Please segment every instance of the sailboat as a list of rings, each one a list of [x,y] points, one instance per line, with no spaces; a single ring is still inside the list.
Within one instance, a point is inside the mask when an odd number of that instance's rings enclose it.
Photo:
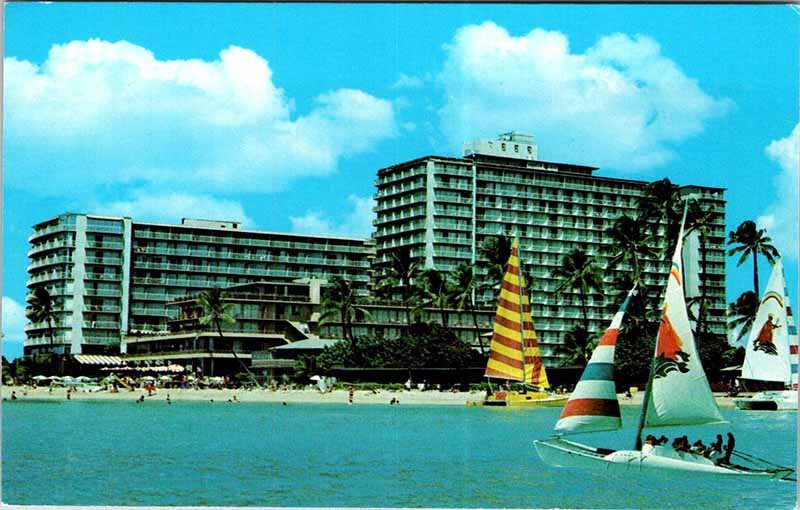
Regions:
[[[544,391],[550,387],[545,368],[542,362],[531,315],[529,299],[526,290],[524,278],[520,270],[518,240],[514,238],[500,292],[490,347],[490,355],[485,372],[487,378],[521,382],[526,389],[522,392],[503,390],[493,391],[480,401],[468,401],[466,405],[507,407],[516,406],[550,406],[563,405],[567,399],[567,395],[552,395]]]
[[[774,465],[740,452],[731,452],[738,460],[747,461],[752,467],[716,462],[699,454],[679,451],[665,445],[642,444],[642,430],[646,427],[716,424],[725,423],[711,392],[705,373],[701,365],[688,319],[682,283],[682,242],[686,210],[685,208],[678,241],[672,260],[657,339],[636,436],[636,447],[630,451],[596,447],[564,439],[562,435],[620,429],[622,425],[614,384],[614,347],[625,309],[634,290],[629,294],[593,353],[581,378],[555,426],[556,435],[549,439],[534,442],[541,460],[555,466],[599,469],[623,472],[646,470],[666,470],[700,472],[710,474],[786,479],[793,473],[792,469]]]
[[[747,344],[741,379],[747,380],[771,382],[784,385],[784,390],[758,392],[752,398],[735,398],[734,403],[737,409],[752,410],[798,410],[797,371],[797,331],[788,296],[782,264],[779,258],[774,264],[770,278],[759,306]]]

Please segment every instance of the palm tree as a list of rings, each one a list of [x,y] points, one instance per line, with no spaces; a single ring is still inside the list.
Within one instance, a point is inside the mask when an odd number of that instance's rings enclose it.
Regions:
[[[225,302],[225,297],[220,288],[216,287],[200,293],[196,301],[203,311],[203,315],[199,319],[200,324],[205,326],[212,324],[217,332],[220,339],[223,339],[222,323],[233,324],[236,320],[232,313],[233,304]],[[248,368],[239,357],[233,344],[232,343],[231,350],[233,356],[251,378],[255,385],[260,388],[260,385]]]
[[[384,266],[384,280],[382,286],[382,292],[393,292],[395,288],[399,287],[401,292],[403,306],[405,310],[406,320],[406,324],[411,324],[411,313],[409,304],[412,288],[412,283],[415,278],[420,272],[421,264],[419,259],[412,256],[411,248],[403,246],[390,251],[388,264]]]
[[[418,289],[423,298],[418,305],[419,310],[429,306],[438,308],[440,312],[441,322],[443,328],[449,331],[447,309],[451,306],[452,298],[454,291],[447,275],[442,273],[435,269],[428,269],[421,272],[418,282]]]
[[[564,334],[563,342],[555,347],[554,352],[561,356],[562,365],[567,366],[579,366],[583,367],[586,365],[595,343],[586,329],[580,326],[577,326]]]
[[[680,205],[682,201],[678,186],[674,185],[667,177],[647,184],[644,188],[644,195],[638,200],[638,208],[641,212],[639,219],[650,226],[651,233],[657,240],[658,230],[661,223],[666,224],[666,231],[663,237],[667,239],[667,243],[664,249],[665,256],[669,257],[677,237],[682,211]]]
[[[27,318],[33,323],[40,323],[45,322],[48,326],[48,333],[51,345],[54,344],[54,333],[53,322],[55,318],[54,303],[53,299],[48,290],[44,287],[39,287],[34,290],[32,295],[29,300],[29,307],[26,312]]]
[[[506,265],[511,254],[512,242],[511,238],[504,236],[492,236],[486,238],[482,244],[478,249],[479,259],[477,263],[478,267],[484,269],[485,273],[482,289],[492,289],[496,294],[502,283],[505,273]]]
[[[734,331],[739,330],[735,340],[739,342],[744,335],[748,334],[753,325],[759,304],[759,300],[756,294],[751,291],[746,291],[739,296],[736,301],[729,304],[728,311],[728,318],[727,326],[729,331]]]
[[[475,272],[476,266],[471,264],[463,263],[458,266],[453,274],[454,295],[453,299],[456,309],[460,311],[467,310],[470,312],[473,319],[475,335],[479,345],[482,354],[485,354],[485,348],[483,343],[483,339],[480,333],[474,299],[477,285],[477,281]]]
[[[772,238],[765,236],[766,229],[757,229],[755,222],[750,220],[746,220],[739,225],[736,230],[729,232],[728,245],[736,245],[727,252],[729,256],[739,253],[742,253],[736,266],[740,266],[746,261],[748,257],[752,255],[753,263],[754,291],[757,297],[759,293],[758,266],[758,255],[763,255],[771,264],[774,263],[775,259],[780,257],[778,250],[770,243]]]
[[[554,269],[553,276],[562,280],[556,291],[560,293],[568,290],[577,290],[583,317],[583,328],[588,335],[589,327],[586,300],[591,290],[602,292],[603,278],[600,268],[595,265],[594,258],[590,257],[580,249],[576,249],[564,256],[560,267]]]
[[[613,226],[606,230],[607,235],[611,238],[614,252],[608,263],[608,268],[614,268],[623,263],[629,263],[632,268],[633,283],[642,284],[642,262],[644,258],[654,258],[657,254],[651,246],[652,236],[646,232],[642,223],[627,216],[623,215],[618,217]]]
[[[691,298],[687,299],[687,308],[691,316],[695,307],[697,303],[697,316],[692,318],[696,321],[696,330],[698,334],[704,333],[706,311],[708,307],[709,301],[707,298],[707,284],[706,280],[707,272],[707,242],[714,216],[713,210],[705,209],[698,201],[690,201],[687,213],[687,225],[686,236],[695,231],[698,231],[700,243],[699,247],[700,257],[700,273],[701,277],[700,286],[700,295],[695,298]]]
[[[369,311],[358,306],[357,298],[349,282],[338,276],[334,276],[325,287],[323,292],[322,307],[323,312],[319,320],[320,325],[337,320],[341,323],[343,335],[349,346],[351,358],[355,363],[360,360],[356,338],[353,333],[352,326],[353,321],[363,317],[370,317]]]

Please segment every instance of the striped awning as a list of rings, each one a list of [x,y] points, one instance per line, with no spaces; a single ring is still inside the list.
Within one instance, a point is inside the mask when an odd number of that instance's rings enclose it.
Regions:
[[[78,354],[74,356],[75,361],[81,364],[94,365],[120,365],[122,361],[121,357],[115,356],[91,355],[84,355]]]

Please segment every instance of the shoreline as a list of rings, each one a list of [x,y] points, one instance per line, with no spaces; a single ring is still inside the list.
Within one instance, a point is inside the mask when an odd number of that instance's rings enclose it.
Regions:
[[[229,389],[171,389],[159,388],[149,397],[146,390],[138,388],[133,391],[122,389],[117,393],[111,393],[107,391],[89,392],[79,389],[70,394],[70,400],[83,401],[134,401],[144,395],[144,401],[166,401],[168,394],[171,401],[189,401],[226,402],[235,396],[240,402],[324,404],[348,404],[349,391],[343,389],[325,393],[310,389],[298,390],[251,390]],[[380,390],[376,393],[364,390],[354,391],[353,404],[388,405],[390,400],[398,399],[400,404],[423,405],[466,405],[467,401],[482,400],[484,393],[424,391],[414,389],[401,391]],[[35,389],[29,387],[4,385],[0,390],[0,394],[4,401],[10,401],[12,391],[16,393],[18,400],[55,401],[67,401],[67,391],[64,387],[55,388],[51,393],[48,387],[39,387]],[[636,393],[629,399],[623,394],[618,395],[619,407],[641,407],[643,393]],[[714,396],[720,409],[734,409],[733,398],[719,394]]]

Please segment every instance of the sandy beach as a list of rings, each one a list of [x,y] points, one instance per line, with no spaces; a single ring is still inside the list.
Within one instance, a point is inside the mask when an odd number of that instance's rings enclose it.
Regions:
[[[121,389],[117,394],[105,391],[89,392],[80,388],[70,394],[70,400],[128,400],[132,402],[144,395],[146,401],[165,401],[168,395],[172,401],[203,401],[226,402],[235,396],[240,402],[293,403],[336,403],[340,404],[348,402],[348,390],[337,390],[327,393],[322,393],[316,390],[245,390],[223,389],[158,389],[152,396],[147,396],[147,391],[140,389],[130,391]],[[393,398],[399,400],[400,404],[429,405],[465,405],[468,400],[480,400],[483,396],[482,392],[466,393],[457,393],[413,390],[407,391],[396,391],[378,390],[377,394],[371,391],[354,391],[353,405],[366,404],[388,404]],[[12,391],[16,393],[17,398],[23,400],[67,400],[67,392],[65,388],[55,388],[51,391],[46,387],[35,388],[16,386],[3,386],[0,390],[3,399],[10,399]],[[621,394],[617,398],[623,407],[635,407],[641,405],[643,393],[636,393],[630,399]],[[717,394],[716,399],[720,408],[727,409],[733,408],[733,398]]]

